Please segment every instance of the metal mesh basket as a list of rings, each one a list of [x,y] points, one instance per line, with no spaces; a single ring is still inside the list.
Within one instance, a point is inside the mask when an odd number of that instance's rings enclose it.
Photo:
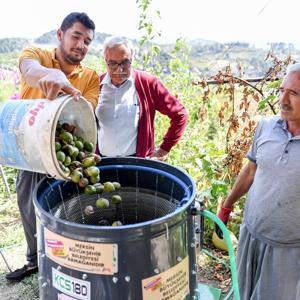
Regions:
[[[131,188],[122,188],[120,192],[114,194],[119,194],[122,198],[122,202],[119,204],[112,204],[110,199],[113,194],[88,195],[80,194],[68,198],[63,200],[51,209],[53,215],[56,217],[77,223],[93,225],[101,225],[101,221],[106,220],[111,224],[115,221],[121,221],[123,225],[133,224],[152,220],[166,215],[172,212],[174,212],[179,205],[179,201],[165,194],[146,189],[138,188]],[[110,203],[109,207],[105,209],[97,208],[95,204],[99,197],[108,199]],[[93,206],[94,212],[87,215],[84,209],[88,206]]]

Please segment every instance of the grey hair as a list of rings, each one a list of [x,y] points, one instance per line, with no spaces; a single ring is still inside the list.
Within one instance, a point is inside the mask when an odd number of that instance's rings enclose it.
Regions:
[[[286,72],[287,74],[293,72],[300,72],[300,63],[294,63],[296,64],[289,65]]]
[[[131,51],[132,59],[134,56],[134,50],[132,42],[128,39],[124,37],[120,36],[110,36],[105,39],[103,45],[103,55],[105,56],[107,50],[110,49],[111,49],[117,46],[123,45]]]

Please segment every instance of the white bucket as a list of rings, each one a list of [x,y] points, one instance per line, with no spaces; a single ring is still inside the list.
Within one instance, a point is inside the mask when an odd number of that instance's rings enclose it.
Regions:
[[[93,106],[82,97],[78,101],[74,101],[72,96],[68,95],[63,95],[54,100],[50,101],[46,99],[22,100],[8,100],[0,103],[0,164],[19,169],[49,174],[57,179],[68,179],[60,167],[56,158],[55,143],[55,133],[58,120],[62,123],[66,122],[76,126],[76,130],[75,134],[96,145],[97,129]]]

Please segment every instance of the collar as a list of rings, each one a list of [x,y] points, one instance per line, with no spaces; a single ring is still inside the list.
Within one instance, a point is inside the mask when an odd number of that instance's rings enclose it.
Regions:
[[[291,140],[300,140],[300,135],[294,136],[289,132],[287,124],[287,121],[280,118],[276,121],[276,122],[273,128],[274,129],[276,128],[280,128],[287,132],[287,133]]]
[[[109,73],[107,72],[101,82],[100,85],[106,85],[112,87],[116,87],[112,84],[111,79]],[[123,86],[123,84],[129,82],[131,86],[134,82],[133,72],[132,71],[129,77],[121,86]]]
[[[284,120],[280,118],[275,122],[273,129],[277,128],[281,128],[285,130],[289,130],[287,128],[287,124],[286,120]]]

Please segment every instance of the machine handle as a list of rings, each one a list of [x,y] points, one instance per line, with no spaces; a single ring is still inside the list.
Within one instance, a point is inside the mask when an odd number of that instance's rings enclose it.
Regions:
[[[203,232],[204,224],[204,219],[200,212],[204,210],[204,204],[200,201],[196,199],[193,206],[191,208],[191,214],[193,218],[194,228],[194,234],[199,237],[197,242],[198,242],[200,252],[203,247],[204,231]]]

